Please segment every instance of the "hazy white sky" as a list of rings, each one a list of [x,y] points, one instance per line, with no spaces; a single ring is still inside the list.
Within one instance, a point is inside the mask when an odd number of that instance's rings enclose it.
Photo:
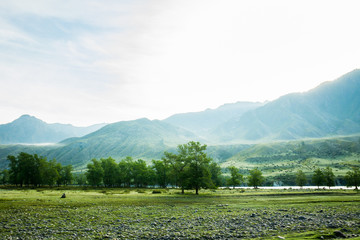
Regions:
[[[151,119],[162,119],[179,112],[198,111],[237,101],[258,101],[273,100],[286,93],[306,91],[325,81],[332,80],[360,66],[360,1],[342,0],[335,1],[327,0],[250,0],[246,1],[236,0],[129,0],[125,1],[113,0],[2,0],[0,6],[0,124],[9,122],[23,114],[33,115],[47,122],[69,123],[80,126],[103,122],[112,122],[147,117]]]

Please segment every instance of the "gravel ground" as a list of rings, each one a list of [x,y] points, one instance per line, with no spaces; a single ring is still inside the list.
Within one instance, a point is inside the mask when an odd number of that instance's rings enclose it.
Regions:
[[[330,233],[339,237],[358,237],[360,230],[360,209],[349,206],[346,211],[340,206],[322,208],[320,207],[305,209],[293,207],[282,209],[266,208],[238,208],[226,205],[214,205],[207,207],[185,206],[170,206],[166,207],[152,206],[135,207],[127,206],[121,207],[91,206],[84,208],[69,207],[68,209],[56,208],[37,208],[34,212],[27,206],[26,210],[16,209],[7,209],[0,219],[0,238],[5,239],[244,239],[272,237],[281,239],[285,235],[289,233],[299,233],[311,231],[315,231],[326,236]]]

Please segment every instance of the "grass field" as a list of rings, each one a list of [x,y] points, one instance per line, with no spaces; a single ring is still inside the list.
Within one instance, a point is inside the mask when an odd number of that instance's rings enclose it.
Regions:
[[[228,189],[212,191],[203,189],[197,197],[191,190],[182,196],[177,189],[163,190],[159,193],[154,194],[152,189],[57,189],[0,189],[0,239],[7,239],[257,239],[329,239],[345,237],[356,239],[360,239],[360,194],[351,190],[258,190],[248,189],[244,191],[239,189],[233,190]],[[66,198],[59,198],[66,192]]]

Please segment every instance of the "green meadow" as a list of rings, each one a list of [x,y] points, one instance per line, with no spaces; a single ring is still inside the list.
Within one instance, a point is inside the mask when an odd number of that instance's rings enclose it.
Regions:
[[[38,189],[0,189],[0,239],[7,239],[331,239],[345,237],[355,239],[360,239],[360,194],[352,190],[295,190],[233,189],[201,190],[198,196],[192,191],[186,191],[183,196],[178,189],[129,189],[45,188]],[[60,198],[63,193],[67,194],[65,198]]]

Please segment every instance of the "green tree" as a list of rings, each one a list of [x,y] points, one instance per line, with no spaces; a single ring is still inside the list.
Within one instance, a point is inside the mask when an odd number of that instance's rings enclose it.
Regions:
[[[223,181],[222,176],[221,168],[217,163],[213,162],[211,162],[210,167],[211,178],[212,182],[216,188],[217,187],[222,186],[223,183],[221,182]]]
[[[179,155],[164,151],[164,156],[162,159],[165,163],[170,165],[171,172],[170,174],[172,177],[172,183],[173,185],[181,188],[182,192],[184,195],[184,191],[187,177],[187,168],[189,163],[187,159],[185,157],[186,154],[181,145],[179,145],[178,148],[178,154]]]
[[[95,159],[92,159],[92,163],[87,164],[87,171],[86,175],[88,183],[93,186],[99,186],[102,184],[104,172],[101,165],[101,162]]]
[[[18,155],[19,167],[20,171],[18,172],[20,173],[21,185],[23,184],[27,185],[34,184],[34,180],[38,178],[36,177],[40,174],[38,172],[39,168],[36,165],[35,161],[34,156],[27,153],[22,152]]]
[[[60,163],[59,163],[54,159],[49,161],[45,158],[37,155],[37,154],[32,155],[27,153],[22,152],[15,156],[10,155],[6,158],[9,160],[9,182],[13,184],[22,186],[25,185],[31,185],[36,187],[42,184],[53,186],[55,183],[62,184],[60,181],[61,178],[60,173],[63,169]]]
[[[87,174],[80,172],[82,173],[76,173],[73,175],[74,179],[74,183],[81,186],[85,185],[87,180],[86,175]]]
[[[296,177],[295,181],[298,186],[302,188],[306,183],[307,181],[305,173],[301,170],[298,170],[297,174],[296,172]]]
[[[19,161],[15,156],[9,155],[8,154],[7,159],[9,162],[9,169],[10,167],[9,174],[9,182],[12,184],[18,185],[22,186],[22,180],[20,174],[20,170]]]
[[[229,186],[233,186],[234,189],[235,187],[236,186],[240,186],[243,181],[243,175],[239,173],[239,169],[233,166],[229,166],[228,169],[230,173],[230,178],[227,179],[227,185]]]
[[[50,186],[51,187],[60,179],[59,168],[61,171],[61,165],[58,164],[54,158],[53,160],[49,161],[41,161],[41,167],[40,171],[41,173],[42,183]],[[59,181],[58,184],[60,183]]]
[[[312,180],[313,184],[315,184],[319,188],[324,182],[324,175],[320,168],[317,168],[314,172],[313,177],[312,175]]]
[[[329,190],[331,186],[335,186],[335,176],[332,170],[332,168],[328,167],[327,167],[323,170],[324,180],[324,181],[326,185],[327,186],[329,187]]]
[[[116,179],[119,173],[119,170],[118,165],[115,161],[115,160],[110,157],[106,159],[101,159],[101,166],[103,170],[103,182],[106,187],[113,187],[116,183],[117,182]]]
[[[347,172],[345,176],[347,187],[349,187],[354,186],[357,191],[360,184],[360,169],[355,167],[352,170]]]
[[[248,178],[248,185],[252,186],[256,189],[259,187],[257,186],[261,186],[265,180],[266,179],[262,176],[262,172],[258,169],[257,168],[255,169],[250,170],[250,176]]]
[[[169,177],[170,167],[168,163],[162,160],[152,160],[153,168],[155,170],[155,174],[156,182],[161,188],[165,188],[168,186],[169,182]]]
[[[10,181],[10,175],[9,170],[5,169],[0,173],[0,184],[8,184]]]
[[[205,152],[207,145],[202,145],[198,142],[191,141],[183,146],[187,155],[183,156],[189,161],[188,187],[195,189],[197,196],[200,188],[211,188],[215,185],[212,183],[210,169],[210,164],[212,160]]]
[[[125,186],[130,187],[133,181],[134,175],[134,160],[130,157],[129,156],[120,161],[118,166],[119,170],[119,174],[117,178],[117,182],[119,186],[120,185],[123,184],[125,188]]]
[[[153,186],[154,188],[157,183],[157,178],[156,173],[152,166],[147,166],[147,175],[146,179],[147,179],[146,185],[149,186]]]
[[[36,187],[41,183],[41,179],[40,172],[41,166],[40,166],[43,159],[37,156],[36,154],[32,155],[27,153],[20,152],[17,157],[9,155],[7,158],[10,162],[9,164],[10,170],[9,172],[10,176],[10,182],[14,184],[22,186],[24,185],[32,185]]]
[[[171,167],[173,178],[175,185],[181,187],[183,194],[185,187],[195,189],[196,194],[199,194],[199,189],[202,188],[214,187],[211,177],[210,164],[212,160],[205,152],[207,145],[202,145],[198,142],[191,141],[186,144],[178,145],[177,150],[177,154],[170,153],[165,151],[164,154],[163,161],[169,164]]]
[[[72,184],[72,182],[74,179],[74,177],[72,173],[73,169],[73,167],[72,165],[68,165],[61,168],[61,170],[60,175],[61,183],[65,185]]]
[[[145,161],[141,159],[138,159],[138,160],[134,162],[133,169],[133,175],[134,183],[136,187],[145,187],[148,185],[150,178],[149,180],[150,173],[149,175],[149,170],[147,166]]]

